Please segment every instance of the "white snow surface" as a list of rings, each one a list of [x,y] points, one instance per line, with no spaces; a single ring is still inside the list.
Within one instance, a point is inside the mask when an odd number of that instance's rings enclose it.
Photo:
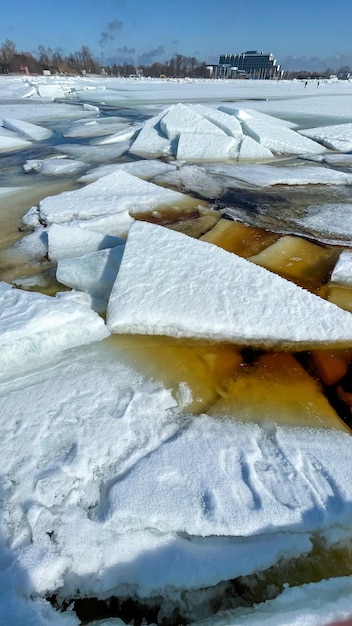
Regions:
[[[272,273],[222,249],[159,226],[142,222],[135,222],[130,229],[122,264],[110,297],[107,313],[107,322],[113,333],[139,333],[208,339],[269,347],[278,346],[305,347],[314,345],[347,343],[352,341],[352,315]],[[143,262],[136,267],[135,261],[136,255],[141,255]]]

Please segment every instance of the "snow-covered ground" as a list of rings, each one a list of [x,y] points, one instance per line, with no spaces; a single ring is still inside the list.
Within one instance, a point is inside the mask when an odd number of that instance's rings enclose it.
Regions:
[[[336,380],[346,376],[352,350],[352,314],[318,295],[328,281],[350,287],[352,280],[350,252],[320,247],[321,242],[352,246],[351,203],[352,83],[341,81],[300,82],[123,80],[114,78],[0,77],[0,150],[7,184],[0,183],[2,237],[0,287],[0,343],[1,449],[0,622],[24,626],[75,625],[81,623],[74,600],[93,597],[114,607],[114,599],[135,601],[148,623],[232,625],[326,625],[352,616],[352,443],[350,430],[324,395],[320,382],[293,354],[306,349],[315,361],[329,357],[342,369]],[[281,228],[262,230],[266,212],[257,206],[248,227],[240,222],[241,205],[226,207],[239,221],[224,220],[212,203],[264,189],[268,193],[302,192],[312,199]],[[100,626],[121,626],[123,613],[106,621],[92,609],[89,621]],[[301,288],[312,279],[317,294]],[[39,195],[55,180],[55,191]],[[247,349],[261,349],[249,361]],[[289,236],[305,233],[309,241]]]

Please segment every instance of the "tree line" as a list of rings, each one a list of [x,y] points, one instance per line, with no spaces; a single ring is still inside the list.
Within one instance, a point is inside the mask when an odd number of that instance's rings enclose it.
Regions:
[[[53,74],[67,74],[71,75],[86,74],[104,74],[115,76],[127,77],[135,74],[156,78],[162,77],[169,78],[209,78],[209,71],[205,62],[201,62],[196,58],[178,54],[163,63],[155,62],[149,66],[141,65],[136,68],[133,64],[126,62],[121,64],[117,63],[103,64],[95,59],[88,46],[84,45],[77,51],[64,56],[58,51],[39,44],[37,54],[17,50],[16,44],[11,39],[7,39],[0,45],[0,73],[18,73],[41,74],[46,70]],[[341,77],[345,77],[352,73],[350,66],[344,66],[338,69],[328,68],[323,72],[295,71],[285,71],[284,78],[319,78],[336,74]]]
[[[95,59],[88,46],[84,45],[77,51],[64,56],[58,51],[39,44],[37,55],[23,51],[18,51],[15,43],[7,38],[0,46],[0,73],[18,73],[41,74],[46,70],[53,74],[105,74],[124,77],[136,74],[153,77],[208,77],[209,73],[205,62],[200,62],[194,57],[188,57],[178,54],[164,63],[156,62],[147,67],[142,65],[137,68],[132,63],[119,63],[102,64]]]

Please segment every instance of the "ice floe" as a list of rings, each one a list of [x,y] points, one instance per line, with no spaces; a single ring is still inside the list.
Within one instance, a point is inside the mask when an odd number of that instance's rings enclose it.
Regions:
[[[3,127],[13,131],[17,133],[21,137],[27,140],[32,141],[40,141],[51,138],[53,134],[52,131],[43,127],[21,120],[10,118],[3,118],[2,123]]]
[[[53,224],[46,230],[48,242],[48,255],[51,260],[57,261],[73,257],[78,257],[89,253],[108,248],[113,248],[125,243],[125,239],[114,236],[102,236],[101,233],[68,225]]]
[[[82,257],[68,258],[59,260],[57,266],[56,277],[59,282],[74,289],[83,291],[94,297],[107,302],[120,265],[124,250],[124,244],[116,247],[86,254]]]
[[[70,222],[80,220],[92,223],[92,230],[96,230],[94,225],[99,218],[110,218],[109,223],[113,224],[115,219],[117,225],[110,234],[117,234],[122,236],[126,235],[126,224],[131,223],[134,214],[153,213],[155,217],[164,210],[175,213],[182,213],[182,206],[188,203],[196,205],[195,201],[180,193],[143,180],[124,171],[120,170],[101,178],[80,189],[61,193],[57,196],[50,196],[43,199],[39,204],[38,211],[39,221],[47,225]],[[123,217],[123,225],[119,233],[118,217]],[[27,217],[32,218],[33,210]],[[24,223],[29,222],[24,215]]]
[[[110,297],[107,314],[108,324],[112,332],[154,334],[234,342],[264,347],[282,346],[298,349],[309,346],[329,344],[346,344],[352,340],[352,319],[351,315],[274,274],[243,259],[205,242],[198,241],[156,225],[135,222],[130,230],[121,267]],[[135,260],[137,254],[143,256],[144,262],[136,267]]]
[[[319,142],[328,148],[344,152],[352,151],[352,123],[348,123],[346,124],[340,124],[332,126],[320,127],[309,129],[300,130],[299,133],[304,136]]]
[[[331,275],[331,281],[347,285],[352,286],[352,253],[347,251],[341,253],[334,269]]]

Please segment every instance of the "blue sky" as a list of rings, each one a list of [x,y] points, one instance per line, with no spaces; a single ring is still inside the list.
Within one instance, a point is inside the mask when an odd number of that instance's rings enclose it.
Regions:
[[[131,61],[135,64],[149,64],[155,61],[164,61],[179,53],[188,56],[194,56],[201,61],[216,62],[220,53],[254,50],[273,53],[284,68],[295,57],[308,59],[315,57],[324,62],[336,59],[337,65],[352,64],[352,2],[346,0],[303,0],[246,0],[242,2],[231,0],[148,0],[19,0],[15,1],[4,0],[1,7],[0,24],[0,44],[8,38],[14,41],[18,49],[36,53],[40,44],[66,54],[80,49],[82,45],[87,45],[97,59],[103,62],[111,59]]]

